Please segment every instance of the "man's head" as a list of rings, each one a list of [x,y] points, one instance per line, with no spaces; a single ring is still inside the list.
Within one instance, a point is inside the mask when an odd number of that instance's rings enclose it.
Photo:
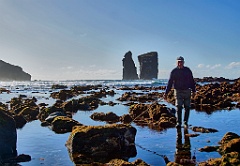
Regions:
[[[184,64],[184,58],[182,56],[178,56],[180,57],[177,57],[177,64],[178,68],[183,68]]]

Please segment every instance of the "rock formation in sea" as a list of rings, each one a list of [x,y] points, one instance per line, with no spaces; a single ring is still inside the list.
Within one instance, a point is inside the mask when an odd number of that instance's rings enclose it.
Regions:
[[[0,80],[3,81],[31,81],[31,75],[23,71],[23,69],[21,67],[12,65],[1,60],[0,61]]]
[[[140,64],[140,77],[138,78],[146,80],[157,79],[158,75],[158,56],[157,52],[149,52],[138,56],[138,60]]]
[[[134,62],[132,58],[132,52],[130,51],[128,51],[125,55],[122,61],[123,61],[123,80],[133,80],[138,79],[138,76],[136,67]]]

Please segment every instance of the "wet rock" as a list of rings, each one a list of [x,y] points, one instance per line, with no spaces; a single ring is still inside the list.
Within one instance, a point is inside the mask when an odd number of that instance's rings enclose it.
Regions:
[[[107,97],[107,95],[112,96],[116,95],[115,94],[114,90],[107,91],[106,89],[101,89],[100,91],[96,91],[92,92],[91,93],[93,97],[100,98]]]
[[[185,134],[186,137],[196,137],[200,135],[201,134],[192,133],[190,134]]]
[[[38,119],[42,122],[44,122],[47,117],[51,114],[56,112],[60,113],[60,111],[63,115],[64,113],[64,109],[60,107],[58,107],[54,105],[50,107],[43,107],[40,111],[37,117],[38,117]]]
[[[8,90],[5,88],[0,88],[0,93],[7,92],[5,93],[10,93],[10,90]]]
[[[24,117],[23,115],[13,115],[14,121],[15,119],[16,127],[17,129],[22,128],[27,122],[27,121]]]
[[[93,110],[98,108],[100,101],[98,98],[91,96],[86,96],[88,97],[83,97],[78,99],[78,109],[81,110]]]
[[[221,158],[210,159],[204,162],[199,163],[199,166],[219,165],[240,165],[240,136],[234,133],[230,132],[228,132],[223,136],[222,140],[219,141],[220,145],[218,149],[218,152],[222,155]]]
[[[138,56],[138,60],[140,65],[140,77],[138,78],[148,80],[152,80],[153,78],[156,79],[158,78],[158,56],[157,52],[149,52]]]
[[[111,123],[119,122],[119,118],[121,118],[115,114],[116,113],[110,112],[106,113],[106,114],[102,112],[97,112],[93,113],[90,117],[91,119],[96,120],[105,121]]]
[[[125,124],[131,123],[133,119],[131,117],[129,114],[125,114],[119,117],[121,118],[119,120],[123,123],[127,123]]]
[[[65,85],[55,84],[53,84],[51,88],[54,89],[64,89],[69,88]]]
[[[233,139],[238,138],[240,138],[240,136],[238,134],[231,132],[227,132],[223,137],[219,143],[220,144],[224,144],[228,142]]]
[[[26,162],[31,161],[31,156],[29,155],[23,154],[18,155],[15,159],[15,160],[17,163],[20,162]]]
[[[15,122],[13,118],[4,111],[6,110],[0,109],[0,159],[4,160],[9,158],[13,158],[17,156],[17,149],[16,145],[17,141],[17,134]]]
[[[122,59],[123,65],[123,80],[134,80],[138,79],[137,70],[135,66],[135,64],[132,58],[132,54],[131,51],[128,51],[124,56],[123,61]]]
[[[202,78],[195,78],[193,79],[197,82],[229,82],[234,80],[227,79],[222,77],[204,77]]]
[[[219,152],[222,154],[224,154],[232,152],[238,152],[239,154],[240,150],[240,138],[236,138],[232,139],[227,142],[223,144],[222,143],[219,149]]]
[[[45,120],[46,121],[50,123],[54,120],[55,117],[60,116],[65,116],[67,115],[63,112],[62,112],[56,111],[58,112],[54,112],[50,114],[49,115]]]
[[[58,116],[56,117],[55,117],[51,123],[52,127],[52,130],[56,132],[57,133],[62,133],[71,132],[74,126],[82,126],[82,124],[81,124],[77,121],[74,120],[74,119],[64,116]]]
[[[195,126],[191,127],[192,130],[196,132],[207,133],[219,132],[217,131],[219,130],[211,128],[207,128]]]
[[[130,106],[130,108],[129,113],[133,120],[133,122],[137,123],[139,125],[147,125],[154,129],[154,128],[159,129],[159,127],[162,128],[167,128],[174,127],[176,124],[176,119],[175,115],[173,115],[174,110],[168,108],[164,105],[162,104],[154,103],[152,104],[137,104]]]
[[[117,99],[118,100],[123,102],[124,101],[135,101],[140,103],[153,102],[158,101],[158,100],[163,98],[163,95],[161,93],[155,92],[143,93],[129,92],[125,92],[122,96]],[[137,89],[139,88],[134,88],[134,90]]]
[[[111,124],[113,125],[97,126],[75,126],[69,137],[69,138],[66,144],[71,158],[75,164],[88,164],[96,162],[106,163],[113,159],[126,159],[130,157],[134,157],[136,154],[135,140],[136,130],[135,128],[129,125],[119,124]]]
[[[76,96],[75,92],[74,94],[73,91],[69,90],[61,90],[58,92],[52,92],[50,95],[51,97],[55,99],[59,99],[64,101],[73,97],[74,96]]]
[[[197,149],[201,152],[210,152],[217,151],[219,147],[220,146],[206,146],[202,148]]]
[[[106,165],[119,166],[150,166],[150,165],[143,161],[144,160],[138,159],[132,162],[128,162],[121,159],[114,159],[112,160],[107,163],[106,164]]]
[[[39,106],[36,104],[37,100],[35,97],[31,98],[27,98],[15,97],[11,99],[9,103],[10,103],[10,112],[14,115],[21,116],[25,117],[24,118],[27,122],[32,121],[37,119],[37,115],[39,114]]]
[[[39,115],[39,108],[37,107],[25,107],[21,110],[22,111],[18,113],[18,116],[21,116],[21,114],[24,118],[25,119],[28,121],[36,120],[37,118],[38,113]]]

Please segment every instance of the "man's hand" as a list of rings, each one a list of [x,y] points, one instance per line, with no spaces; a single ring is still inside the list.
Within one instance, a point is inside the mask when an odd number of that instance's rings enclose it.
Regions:
[[[165,93],[163,96],[164,100],[167,100],[167,96],[169,96]]]
[[[196,94],[196,92],[192,92],[192,97],[194,98]]]

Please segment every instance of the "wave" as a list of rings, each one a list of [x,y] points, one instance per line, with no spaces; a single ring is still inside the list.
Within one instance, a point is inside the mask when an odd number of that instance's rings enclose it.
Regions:
[[[137,86],[135,85],[142,86],[165,86],[167,83],[167,79],[154,79],[152,80],[74,80],[54,81],[41,81],[43,80],[37,81],[19,81],[3,82],[5,81],[0,82],[0,86],[1,88],[5,88],[10,90],[14,89],[25,90],[34,90],[34,89],[38,90],[42,89],[46,90],[47,89],[51,89],[52,85],[56,84],[63,85],[64,85],[70,88],[70,87],[75,86],[80,86],[95,85],[99,85],[111,87],[132,86]]]

